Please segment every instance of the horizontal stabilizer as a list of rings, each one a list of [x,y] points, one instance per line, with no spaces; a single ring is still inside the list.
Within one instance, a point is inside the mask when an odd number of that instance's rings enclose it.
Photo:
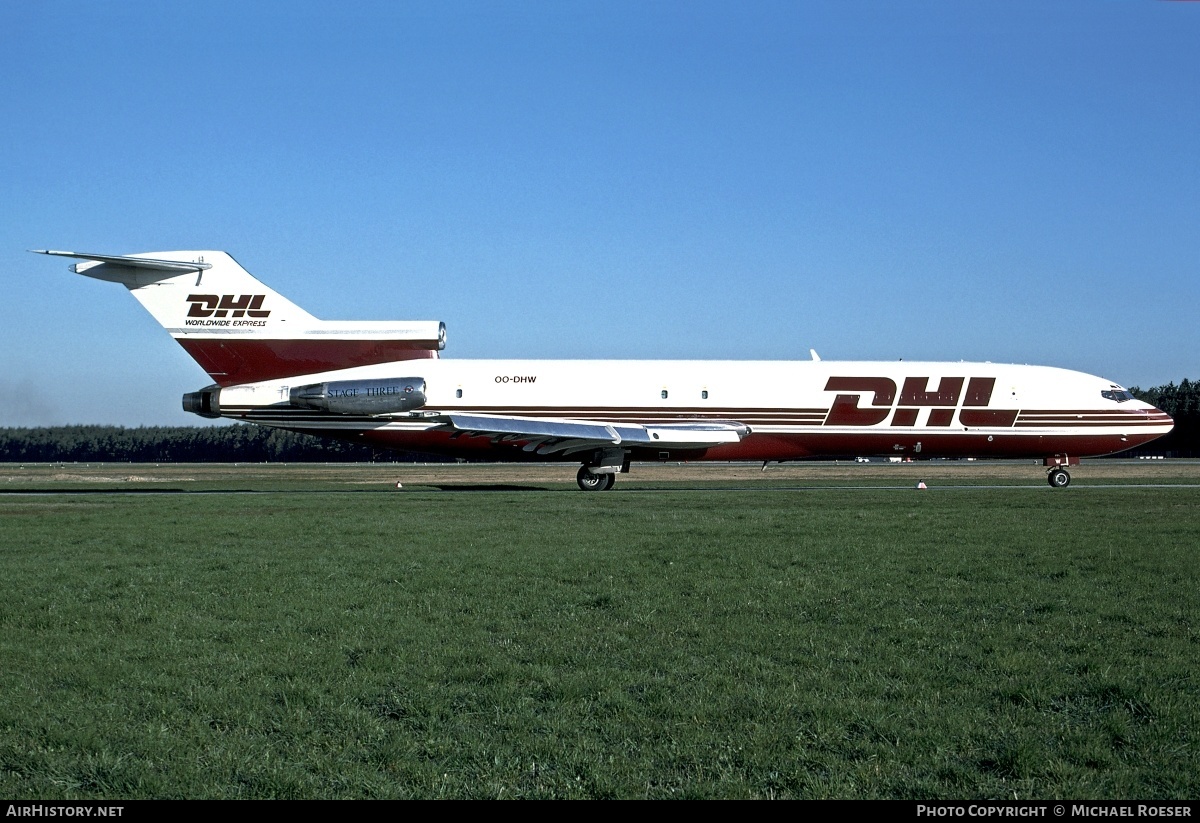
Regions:
[[[53,250],[29,250],[35,253],[72,258],[91,261],[91,264],[76,264],[71,267],[74,272],[80,274],[87,274],[88,270],[99,264],[163,272],[174,274],[205,271],[213,267],[208,263],[164,260],[135,256],[105,255]]]

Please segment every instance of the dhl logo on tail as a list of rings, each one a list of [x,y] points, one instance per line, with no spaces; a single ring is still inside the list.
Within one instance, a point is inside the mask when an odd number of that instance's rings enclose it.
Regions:
[[[266,297],[261,294],[235,296],[231,295],[211,295],[191,294],[185,299],[191,304],[187,316],[203,318],[214,317],[223,318],[227,316],[238,318],[245,316],[256,318],[267,318],[271,311],[260,309]]]

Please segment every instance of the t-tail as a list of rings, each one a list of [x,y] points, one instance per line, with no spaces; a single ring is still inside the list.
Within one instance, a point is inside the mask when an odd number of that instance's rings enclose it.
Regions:
[[[70,267],[76,273],[125,285],[138,300],[221,387],[363,365],[437,357],[445,342],[445,325],[437,321],[321,321],[249,274],[229,254],[219,251],[169,251],[120,256],[35,249],[39,253],[85,260]]]

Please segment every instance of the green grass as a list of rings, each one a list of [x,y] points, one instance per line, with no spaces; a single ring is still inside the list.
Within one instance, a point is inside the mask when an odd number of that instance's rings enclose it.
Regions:
[[[1200,795],[1200,687],[1196,673],[1200,488],[1015,490],[830,490],[741,492],[636,491],[589,495],[571,491],[0,497],[0,795],[14,798],[505,797],[1190,798]]]

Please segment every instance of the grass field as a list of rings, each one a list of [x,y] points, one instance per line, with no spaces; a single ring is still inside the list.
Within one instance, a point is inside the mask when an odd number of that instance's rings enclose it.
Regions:
[[[984,464],[746,467],[640,467],[608,494],[575,492],[572,467],[374,466],[0,466],[0,492],[0,511],[0,796],[25,799],[176,797],[718,797],[1192,799],[1200,795],[1199,632],[1200,466],[1088,463],[1067,490],[1051,490],[1037,466]],[[177,489],[244,493],[146,494]]]

